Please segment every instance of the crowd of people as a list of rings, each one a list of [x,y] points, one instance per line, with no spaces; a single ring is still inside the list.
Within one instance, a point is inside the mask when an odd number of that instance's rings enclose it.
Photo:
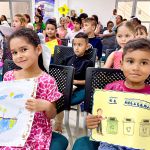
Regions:
[[[88,16],[88,14],[83,13],[77,16],[75,12],[71,12],[71,15],[66,17],[62,16],[58,23],[55,18],[50,18],[45,22],[43,22],[43,16],[41,10],[37,8],[34,18],[34,22],[32,22],[29,14],[16,14],[13,18],[12,24],[8,23],[6,15],[1,15],[0,20],[0,25],[13,29],[12,33],[9,37],[4,34],[2,30],[0,32],[0,57],[2,64],[5,59],[12,59],[16,65],[22,68],[21,70],[15,70],[7,72],[4,76],[3,80],[6,81],[36,77],[38,81],[37,95],[35,100],[31,99],[27,100],[25,108],[31,111],[35,111],[35,115],[30,134],[23,148],[15,147],[8,147],[0,146],[0,149],[7,150],[11,149],[48,150],[50,146],[52,134],[52,128],[50,120],[51,119],[55,118],[54,130],[63,134],[62,126],[63,122],[63,112],[57,115],[55,102],[63,95],[58,90],[58,89],[55,79],[48,75],[49,67],[50,64],[54,63],[54,49],[56,45],[62,45],[62,39],[68,39],[68,46],[72,46],[74,51],[73,55],[63,60],[62,65],[71,66],[75,68],[73,84],[78,88],[73,92],[71,101],[74,103],[76,99],[82,103],[85,97],[85,84],[86,68],[95,66],[92,61],[87,58],[87,51],[91,48],[96,48],[97,52],[96,59],[97,67],[100,67],[101,60],[107,49],[112,43],[108,41],[113,38],[117,39],[113,44],[114,51],[109,55],[105,63],[102,67],[107,68],[122,69],[126,79],[123,81],[115,82],[110,84],[105,87],[106,90],[124,91],[129,92],[145,93],[150,94],[150,86],[145,84],[145,81],[150,74],[150,42],[148,38],[148,32],[146,27],[142,25],[140,20],[133,15],[130,20],[124,19],[121,15],[117,14],[117,10],[114,8],[113,15],[107,23],[107,27],[104,27],[99,20],[97,15]],[[97,128],[99,122],[101,122],[101,117],[99,116],[88,115],[86,119],[86,124],[89,129]],[[107,143],[100,142],[99,150],[114,150],[118,149],[125,150],[132,150],[135,148],[129,148],[121,146],[118,146]],[[76,149],[83,149],[80,147],[76,147]],[[107,44],[104,42],[107,38]]]

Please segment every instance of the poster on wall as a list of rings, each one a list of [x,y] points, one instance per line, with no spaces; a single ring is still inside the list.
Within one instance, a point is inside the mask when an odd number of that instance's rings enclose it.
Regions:
[[[27,99],[31,99],[31,98],[36,96],[36,92],[37,84],[36,80],[32,79],[26,79],[24,80],[18,80],[6,82],[0,82],[0,146],[8,146],[23,147],[30,133],[34,116],[34,112],[31,112],[26,109],[25,106]]]
[[[150,95],[148,94],[132,93],[124,92],[112,91],[108,91],[97,89],[95,92],[94,96],[93,115],[98,115],[101,117],[101,121],[96,129],[94,129],[93,128],[91,137],[93,140],[105,142],[112,144],[130,147],[137,149],[139,149],[150,150],[150,99]]]
[[[47,19],[55,17],[54,16],[54,8],[55,0],[35,0],[35,8],[38,8],[42,10],[43,16],[43,20],[45,23]]]

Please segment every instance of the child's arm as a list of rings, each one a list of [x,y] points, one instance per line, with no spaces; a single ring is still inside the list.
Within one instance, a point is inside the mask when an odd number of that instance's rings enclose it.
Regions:
[[[89,114],[86,118],[86,124],[88,129],[92,129],[97,128],[99,123],[100,123],[101,119],[101,118],[97,116],[99,115],[94,115],[96,116]]]
[[[103,67],[104,68],[111,68],[113,66],[114,60],[114,52],[112,52],[108,57]]]
[[[85,85],[85,80],[73,80],[73,84],[76,85]]]
[[[53,119],[56,115],[57,111],[56,113],[56,109],[55,102],[50,102],[46,100],[40,99],[28,99],[26,103],[26,109],[28,109],[30,111],[41,112],[45,112],[45,113],[48,118]]]

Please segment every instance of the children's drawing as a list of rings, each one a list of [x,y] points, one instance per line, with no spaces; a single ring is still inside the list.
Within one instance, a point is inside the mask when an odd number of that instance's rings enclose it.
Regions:
[[[117,118],[113,117],[109,117],[107,120],[107,133],[110,134],[117,134],[118,130],[118,122]]]
[[[137,149],[139,149],[150,150],[150,138],[150,95],[148,94],[134,93],[114,91],[108,91],[100,89],[96,89],[94,95],[93,107],[92,114],[94,115],[98,115],[98,109],[101,117],[104,118],[104,114],[108,118],[102,119],[101,123],[98,128],[94,129],[92,129],[91,139],[93,140],[110,143],[111,144],[123,146],[130,147]]]
[[[29,79],[27,80],[23,80],[9,81],[1,82],[0,85],[0,146],[24,146],[25,143],[30,133],[31,128],[34,116],[34,113],[29,112],[25,107],[26,100],[32,98],[32,95],[35,95],[36,91],[36,86],[37,88],[36,81],[33,79]]]
[[[139,133],[140,136],[143,137],[150,137],[150,120],[148,119],[143,119],[140,124]]]
[[[135,123],[133,119],[129,118],[125,118],[123,122],[123,131],[124,135],[127,135],[132,136],[134,133],[134,125]]]
[[[107,118],[103,116],[103,110],[100,108],[97,109],[97,114],[100,118],[101,120],[99,124],[98,123],[97,132],[98,133],[100,134],[103,135],[102,130],[102,120],[106,119]]]

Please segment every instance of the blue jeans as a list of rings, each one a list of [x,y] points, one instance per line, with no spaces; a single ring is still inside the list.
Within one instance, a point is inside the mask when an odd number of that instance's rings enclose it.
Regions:
[[[100,142],[100,146],[99,146],[98,150],[137,150],[139,149],[130,148],[116,145],[110,144],[104,142]]]

